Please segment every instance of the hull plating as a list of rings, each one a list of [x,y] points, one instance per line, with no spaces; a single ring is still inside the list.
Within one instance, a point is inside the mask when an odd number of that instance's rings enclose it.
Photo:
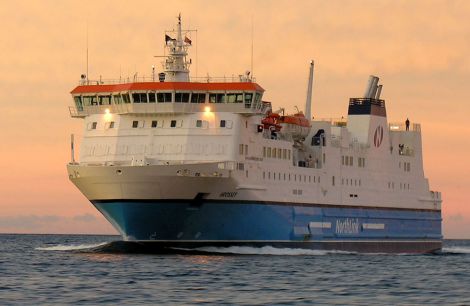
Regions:
[[[238,202],[194,202],[171,200],[145,201],[121,200],[111,201],[92,201],[96,207],[118,230],[127,241],[137,241],[153,248],[168,247],[230,246],[237,245],[312,248],[310,249],[332,249],[365,252],[400,252],[421,253],[434,251],[441,248],[441,211],[378,209],[370,208],[346,208],[319,206],[301,206],[281,204]]]

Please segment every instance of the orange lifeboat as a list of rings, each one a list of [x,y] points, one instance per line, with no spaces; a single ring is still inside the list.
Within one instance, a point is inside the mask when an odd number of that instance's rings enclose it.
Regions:
[[[278,133],[281,129],[281,125],[279,123],[280,115],[276,113],[269,113],[262,121],[262,122],[264,129],[270,130],[274,130]]]
[[[282,128],[282,134],[286,135],[290,135],[295,140],[302,140],[306,138],[309,133],[311,125],[309,119],[306,118],[302,112],[293,115],[281,116],[279,118],[279,123]]]

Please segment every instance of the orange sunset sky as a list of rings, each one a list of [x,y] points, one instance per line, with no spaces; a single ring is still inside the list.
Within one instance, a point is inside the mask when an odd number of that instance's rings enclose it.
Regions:
[[[181,11],[184,28],[197,28],[197,62],[198,76],[228,76],[241,74],[250,68],[252,18],[254,26],[254,74],[258,82],[266,91],[264,99],[273,102],[275,109],[281,105],[291,112],[304,105],[309,61],[315,59],[315,77],[312,113],[317,118],[346,116],[349,97],[362,96],[369,74],[379,75],[384,86],[382,96],[386,101],[389,121],[404,121],[407,117],[422,124],[425,171],[432,189],[443,192],[444,234],[446,238],[470,238],[470,193],[464,190],[470,186],[470,89],[470,1],[137,1],[15,1],[5,0],[0,2],[0,174],[0,233],[117,233],[68,180],[65,165],[70,160],[69,139],[71,133],[82,135],[82,120],[69,118],[68,106],[73,104],[69,92],[78,84],[79,76],[86,71],[86,40],[88,28],[90,78],[113,78],[151,74],[152,64],[161,72],[159,59],[152,57],[163,53],[164,31],[174,28],[177,14]],[[192,74],[195,75],[196,49],[190,51],[193,59]]]

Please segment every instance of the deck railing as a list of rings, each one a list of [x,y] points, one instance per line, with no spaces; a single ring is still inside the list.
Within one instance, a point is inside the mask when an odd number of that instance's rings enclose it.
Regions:
[[[128,83],[138,83],[155,82],[159,82],[158,75],[152,76],[140,76],[136,75],[132,77],[123,77],[116,79],[105,79],[100,77],[98,80],[85,79],[79,80],[79,85],[112,85]],[[240,82],[247,83],[252,83],[256,82],[256,78],[247,78],[242,75],[231,75],[233,76],[213,77],[209,76],[203,77],[190,77],[190,82],[201,83],[236,83]]]

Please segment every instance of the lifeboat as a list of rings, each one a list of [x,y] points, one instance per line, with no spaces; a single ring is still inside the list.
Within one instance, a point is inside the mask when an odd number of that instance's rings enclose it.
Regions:
[[[305,139],[309,133],[311,125],[309,119],[306,118],[302,112],[293,115],[281,116],[279,118],[279,124],[281,125],[282,133],[283,135],[290,136],[295,140],[301,141]]]
[[[263,127],[268,130],[273,131],[279,132],[281,129],[281,125],[279,124],[280,116],[279,114],[275,113],[269,113],[262,121]]]

